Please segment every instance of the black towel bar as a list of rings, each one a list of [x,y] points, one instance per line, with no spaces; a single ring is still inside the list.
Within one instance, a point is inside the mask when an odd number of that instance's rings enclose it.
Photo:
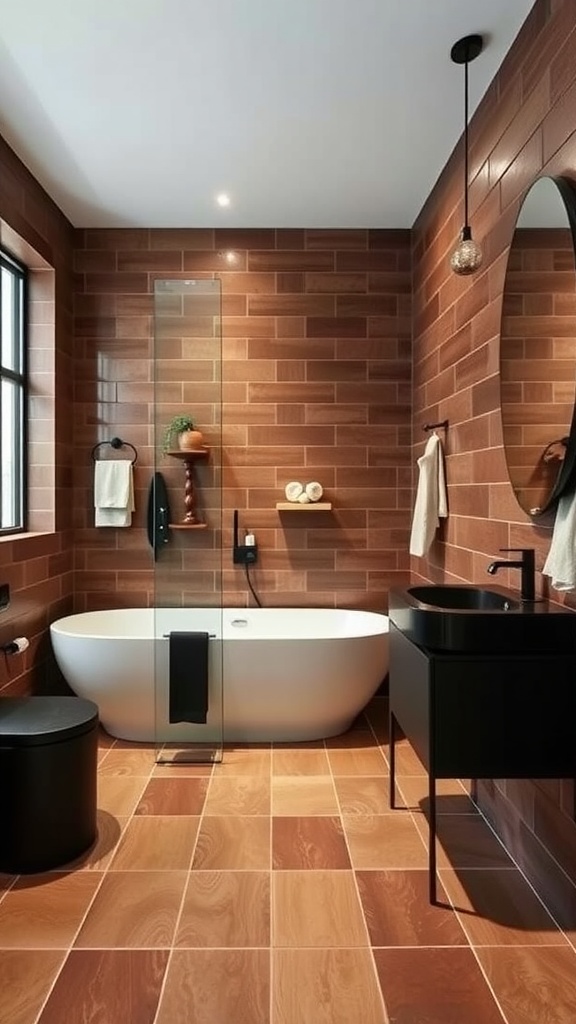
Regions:
[[[164,634],[163,633],[162,638],[168,639],[170,638],[170,634],[169,633],[168,634]],[[209,637],[209,639],[214,639],[216,638],[216,634],[211,634],[210,632]]]
[[[448,419],[435,423],[429,424],[425,424],[422,429],[426,432],[438,428],[443,428],[447,431],[449,423]]]
[[[123,447],[130,447],[134,453],[134,457],[131,461],[132,465],[135,465],[137,461],[137,449],[130,442],[126,442],[122,439],[118,437],[114,437],[110,440],[100,442],[93,446],[91,453],[93,461],[96,461],[96,453],[101,446],[105,445],[109,445],[114,449],[119,449]]]

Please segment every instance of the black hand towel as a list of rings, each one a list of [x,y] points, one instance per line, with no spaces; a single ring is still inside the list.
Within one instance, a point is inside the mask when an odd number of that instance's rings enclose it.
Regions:
[[[205,632],[169,632],[169,722],[173,723],[178,722],[205,723],[207,719],[208,703],[208,662],[209,634]]]
[[[163,475],[156,471],[151,479],[148,497],[147,518],[147,528],[148,540],[154,551],[154,560],[158,559],[159,549],[164,545],[169,543],[169,531],[170,513],[167,489]]]

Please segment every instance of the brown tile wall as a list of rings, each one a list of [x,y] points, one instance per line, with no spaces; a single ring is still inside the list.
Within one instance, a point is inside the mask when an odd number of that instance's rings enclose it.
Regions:
[[[0,654],[0,691],[2,695],[39,691],[51,685],[52,663],[47,628],[49,622],[72,609],[72,544],[71,517],[72,451],[71,366],[73,353],[72,330],[72,255],[73,229],[22,163],[0,137],[0,236],[2,245],[33,268],[30,280],[30,313],[31,353],[29,494],[32,510],[29,525],[31,532],[26,536],[0,539],[0,581],[11,584],[11,606],[0,614],[0,645],[22,635],[31,639],[27,653],[10,657]]]
[[[576,176],[576,9],[572,0],[538,0],[471,124],[471,220],[474,236],[481,241],[485,256],[483,268],[472,278],[458,278],[449,271],[449,256],[462,225],[461,147],[456,148],[417,221],[413,238],[414,270],[414,414],[415,438],[424,421],[449,418],[446,447],[450,516],[426,559],[413,559],[412,570],[417,580],[486,582],[486,567],[502,547],[536,547],[538,564],[541,568],[550,543],[550,529],[533,524],[517,503],[508,479],[502,441],[499,377],[500,323],[507,258],[522,194],[540,172]],[[478,785],[480,798],[516,858],[557,912],[569,904],[576,881],[576,828],[573,804],[573,783],[501,782]],[[518,588],[518,580],[513,572],[498,581]],[[415,446],[414,456],[421,454],[423,440]],[[547,592],[540,577],[539,590]]]
[[[185,330],[176,318],[173,338],[154,344],[153,289],[156,278],[219,278],[222,288],[223,470],[223,534],[213,516],[206,531],[173,532],[170,548],[171,600],[212,604],[223,589],[225,605],[247,605],[249,596],[243,569],[232,565],[232,513],[237,507],[242,528],[256,533],[260,559],[251,577],[264,605],[347,606],[386,610],[388,587],[407,578],[407,547],[411,490],[411,312],[410,235],[409,231],[321,230],[154,230],[89,230],[77,232],[75,259],[76,282],[75,445],[76,608],[154,604],[154,573],[145,534],[146,495],[154,463],[154,378],[160,377],[163,419],[184,411],[196,417],[209,445],[215,443],[212,421],[214,342],[210,317],[189,313]],[[139,455],[135,473],[137,511],[130,531],[93,528],[91,446],[115,433],[137,446]],[[289,480],[320,480],[333,512],[279,512],[274,508]],[[183,467],[157,462],[167,477],[173,513],[182,503]],[[208,481],[199,469],[200,497]],[[220,576],[220,549],[225,553]]]

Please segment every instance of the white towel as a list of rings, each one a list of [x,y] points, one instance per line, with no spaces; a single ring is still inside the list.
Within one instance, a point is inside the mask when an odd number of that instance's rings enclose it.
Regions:
[[[311,502],[316,502],[320,500],[323,494],[323,489],[321,484],[317,481],[313,481],[306,484],[305,491],[307,495]]]
[[[409,550],[412,555],[422,556],[426,554],[431,544],[440,519],[447,517],[447,498],[443,454],[440,438],[435,433],[430,436],[423,454],[417,461],[419,472],[419,478],[413,518]]]
[[[551,586],[558,591],[568,591],[576,589],[576,495],[568,494],[561,497],[558,503],[550,548],[542,570],[543,574],[551,577]]]
[[[297,502],[304,489],[302,483],[295,481],[290,481],[285,488],[285,495],[288,501]]]
[[[127,460],[97,460],[95,464],[94,479],[95,526],[120,527],[130,526],[134,509],[134,497],[132,463]]]

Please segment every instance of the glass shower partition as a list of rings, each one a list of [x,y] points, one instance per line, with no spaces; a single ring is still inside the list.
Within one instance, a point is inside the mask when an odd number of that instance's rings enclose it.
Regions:
[[[155,703],[155,731],[156,761],[165,765],[221,761],[223,748],[222,541],[222,386],[221,281],[209,279],[160,279],[154,283],[154,476],[150,496],[148,529],[154,557]],[[193,448],[179,447],[187,439],[180,436],[183,417],[191,419],[203,438],[192,438]]]

